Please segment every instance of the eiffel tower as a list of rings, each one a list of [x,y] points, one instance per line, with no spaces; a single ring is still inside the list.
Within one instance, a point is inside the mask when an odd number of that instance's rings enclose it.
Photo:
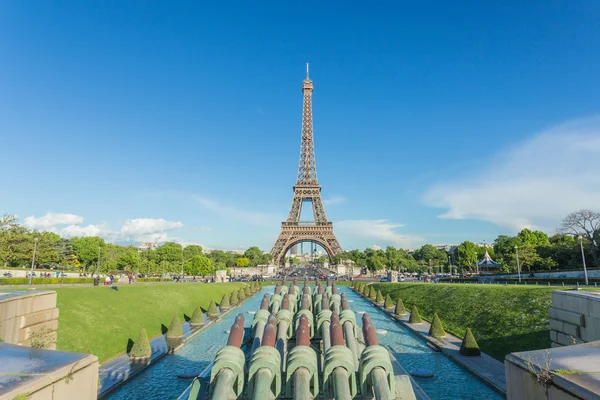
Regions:
[[[302,134],[299,165],[296,185],[293,186],[294,194],[290,211],[286,221],[282,223],[281,231],[271,251],[274,264],[281,265],[284,261],[284,256],[291,247],[301,242],[309,242],[316,243],[323,247],[330,258],[343,251],[333,232],[333,224],[327,220],[320,193],[321,189],[317,179],[314,149],[312,114],[312,102],[313,82],[309,79],[308,62],[306,72],[306,78],[303,82],[302,89],[304,100],[303,105]],[[312,205],[314,221],[300,221],[302,205],[309,201]]]

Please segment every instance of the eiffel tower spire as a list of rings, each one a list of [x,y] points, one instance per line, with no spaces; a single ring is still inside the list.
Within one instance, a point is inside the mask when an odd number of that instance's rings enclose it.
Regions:
[[[313,84],[309,77],[309,65],[307,62],[306,67],[306,78],[303,82],[302,89],[304,101],[303,100],[302,131],[299,166],[298,170],[297,185],[318,185],[316,170],[316,164],[314,152],[313,124],[312,115],[312,100]]]
[[[300,156],[297,180],[294,186],[294,195],[291,208],[286,221],[282,223],[282,230],[271,251],[275,264],[282,264],[285,260],[285,255],[292,246],[301,242],[309,242],[316,243],[323,247],[328,254],[330,258],[343,251],[333,232],[333,224],[327,220],[320,193],[321,189],[317,179],[314,149],[312,114],[312,99],[313,85],[309,77],[308,63],[307,62],[306,77],[302,84],[303,100],[302,134]],[[301,210],[304,203],[311,203],[314,221],[300,221]]]

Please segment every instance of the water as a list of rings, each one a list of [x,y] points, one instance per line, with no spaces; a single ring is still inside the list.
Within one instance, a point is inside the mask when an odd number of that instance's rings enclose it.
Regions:
[[[226,315],[218,322],[209,326],[188,341],[180,350],[173,354],[165,356],[119,388],[105,396],[106,400],[124,399],[128,400],[137,399],[176,399],[190,384],[192,380],[176,378],[178,373],[191,370],[200,372],[206,368],[214,359],[218,350],[226,344],[228,338],[227,334],[237,315],[241,313],[245,316],[245,327],[250,329],[253,318],[248,312],[257,310],[265,293],[272,293],[274,287],[269,287],[245,301],[238,307]]]
[[[338,287],[339,291],[346,294],[347,298],[354,301],[350,308],[357,310],[366,310],[378,332],[379,343],[383,346],[387,347],[400,363],[407,371],[418,368],[428,369],[436,375],[432,378],[414,378],[426,394],[433,400],[460,399],[469,400],[500,399],[504,397],[446,356],[440,352],[435,352],[427,346],[425,340],[414,334],[402,325],[390,319],[389,315],[372,304],[347,287]],[[362,327],[362,315],[357,315],[357,323]],[[379,334],[380,331],[387,331],[387,334]]]
[[[347,298],[352,302],[351,308],[355,310],[367,310],[377,330],[388,333],[378,335],[380,344],[387,347],[407,371],[417,368],[425,368],[434,372],[435,378],[414,378],[432,400],[460,399],[471,400],[500,399],[504,398],[476,377],[444,355],[429,348],[423,339],[415,335],[402,325],[391,320],[387,314],[377,308],[347,287],[339,287],[340,292],[346,293]],[[218,350],[225,345],[228,336],[225,332],[229,330],[236,316],[240,313],[244,314],[246,328],[251,327],[253,316],[247,312],[258,310],[264,293],[271,293],[274,288],[270,287],[246,301],[239,307],[227,315],[220,321],[208,327],[185,344],[183,348],[173,355],[166,356],[115,391],[106,396],[107,399],[176,399],[187,388],[191,381],[177,378],[177,373],[192,370],[200,372],[212,362]],[[361,315],[357,315],[357,324],[362,325]]]

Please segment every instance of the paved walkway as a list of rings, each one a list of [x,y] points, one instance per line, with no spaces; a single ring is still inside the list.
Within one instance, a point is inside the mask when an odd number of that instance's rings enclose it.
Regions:
[[[445,338],[441,341],[428,335],[431,324],[423,320],[422,324],[409,324],[408,321],[410,314],[409,312],[404,318],[397,318],[392,312],[388,312],[392,318],[401,323],[410,330],[419,335],[434,346],[475,375],[479,377],[491,386],[506,395],[506,383],[504,367],[503,363],[482,352],[480,357],[469,357],[461,355],[459,351],[463,340],[449,333],[448,332]],[[367,299],[378,307],[383,308],[382,306],[371,300]]]

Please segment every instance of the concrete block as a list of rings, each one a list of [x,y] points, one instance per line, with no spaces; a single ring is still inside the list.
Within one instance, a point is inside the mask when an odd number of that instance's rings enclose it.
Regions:
[[[563,347],[563,346],[559,344],[554,342],[553,340],[551,343],[551,348],[562,347]]]
[[[31,338],[35,334],[42,334],[47,335],[52,332],[57,330],[58,326],[58,320],[51,320],[38,324],[23,328],[19,330],[18,342],[22,342]]]
[[[568,295],[562,296],[561,301],[562,306],[558,308],[560,308],[569,311],[586,315],[590,315],[590,302],[589,298],[570,294]]]
[[[57,337],[57,333],[58,332],[54,331],[47,334],[47,341],[48,345],[52,345],[51,344],[56,342]],[[18,345],[23,346],[31,347],[31,338],[29,338],[25,340],[17,343]]]
[[[550,332],[550,338],[552,342],[556,342],[558,341],[557,336],[558,331],[552,330]]]
[[[594,318],[600,319],[600,295],[598,299],[596,299],[592,300],[590,304],[590,311],[589,315]]]
[[[574,325],[581,326],[585,326],[585,318],[583,314],[573,312],[565,310],[559,308],[551,307],[549,310],[550,319],[553,319],[569,323]]]
[[[564,346],[568,346],[576,344],[580,344],[584,342],[576,337],[558,332],[557,335],[557,342],[562,345]]]
[[[587,316],[586,319],[586,328],[580,328],[580,338],[585,341],[588,342],[600,340],[600,318],[594,318]]]
[[[20,316],[20,328],[23,328],[52,320],[58,319],[58,315],[59,313],[57,308],[49,309],[36,312]]]

